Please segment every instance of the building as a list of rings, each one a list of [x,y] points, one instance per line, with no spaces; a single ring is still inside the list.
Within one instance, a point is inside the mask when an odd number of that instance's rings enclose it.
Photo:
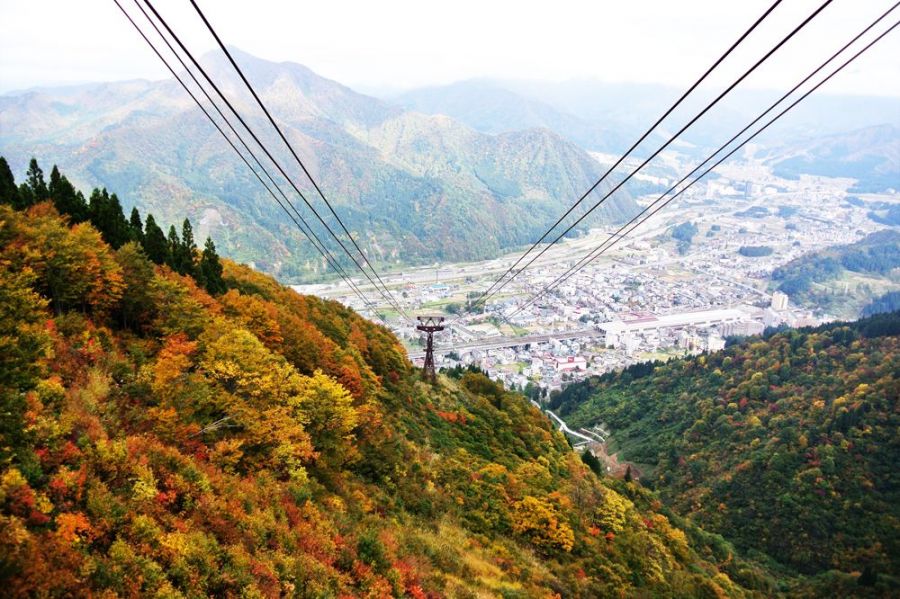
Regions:
[[[771,307],[766,309],[763,315],[763,324],[767,327],[776,327],[782,324],[786,320],[785,315],[780,313],[776,311]]]
[[[621,339],[626,332],[641,333],[652,331],[659,332],[666,329],[675,328],[712,326],[716,325],[720,326],[741,321],[747,317],[745,313],[735,309],[713,309],[711,310],[702,310],[657,316],[650,314],[626,314],[619,320],[602,323],[597,327],[606,333],[607,345],[615,345],[608,341],[614,339]]]
[[[614,349],[618,349],[621,344],[620,333],[616,330],[607,330],[605,333],[605,338],[604,343],[606,347]]]
[[[569,357],[558,358],[556,361],[556,368],[557,372],[567,372],[575,370],[586,370],[587,365],[585,357],[579,356],[567,356]]]
[[[723,337],[738,336],[746,336],[759,335],[764,332],[764,325],[757,321],[746,321],[742,322],[733,322],[724,324],[719,328]]]
[[[708,335],[706,342],[706,349],[710,352],[722,351],[725,347],[725,341],[718,335],[712,333]]]
[[[744,195],[745,199],[751,199],[760,193],[760,186],[750,181],[745,181]]]
[[[679,334],[677,341],[678,348],[679,347],[689,351],[697,350],[702,347],[702,341],[700,337],[687,331],[683,330]]]
[[[810,327],[814,327],[820,325],[819,321],[814,318],[807,316],[798,316],[789,320],[789,325],[795,328]]]
[[[628,355],[631,355],[639,349],[641,342],[640,338],[636,335],[632,333],[627,333],[623,336],[622,341],[625,350]]]
[[[771,308],[776,311],[784,311],[788,309],[788,296],[782,292],[777,291],[772,294],[771,301]]]

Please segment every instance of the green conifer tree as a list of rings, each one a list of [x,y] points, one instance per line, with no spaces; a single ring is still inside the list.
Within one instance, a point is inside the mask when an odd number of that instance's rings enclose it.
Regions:
[[[130,223],[125,219],[118,197],[114,194],[110,195],[105,188],[101,190],[96,189],[92,192],[89,204],[89,211],[91,223],[100,231],[104,238],[113,248],[117,249],[132,239]]]
[[[132,231],[130,223],[126,219],[119,199],[114,192],[109,198],[107,218],[110,224],[110,245],[116,249],[127,243],[133,239]]]
[[[46,201],[49,197],[49,191],[46,183],[44,179],[43,171],[39,166],[37,160],[33,157],[29,163],[29,167],[26,173],[26,184],[31,192],[31,204]]]
[[[198,268],[198,280],[206,289],[209,293],[214,295],[223,293],[227,290],[222,275],[223,269],[213,242],[211,238],[207,237]]]
[[[130,216],[129,224],[131,231],[132,239],[143,245],[144,241],[144,228],[138,209],[133,206]]]
[[[193,277],[196,273],[194,258],[197,251],[197,247],[194,240],[192,226],[188,218],[183,221],[182,230],[181,243],[179,247],[177,269],[183,274],[189,274]]]
[[[89,217],[92,224],[96,227],[101,217],[104,202],[103,195],[106,193],[104,188],[103,192],[98,188],[94,188],[89,198]]]
[[[35,204],[36,202],[33,192],[27,183],[23,183],[18,186],[17,203],[13,204],[13,207],[17,209],[24,209]]]
[[[582,461],[598,476],[603,476],[605,473],[603,465],[600,461],[590,450],[586,450],[581,456]]]
[[[0,156],[0,203],[16,206],[19,204],[19,196],[18,189],[15,184],[14,176],[7,162],[4,157]]]
[[[107,216],[108,212],[109,195],[106,189],[94,188],[89,199],[89,219],[92,225],[103,235],[105,240],[109,242],[106,231],[109,225]]]
[[[169,256],[168,242],[162,229],[157,225],[153,215],[148,213],[144,228],[144,248],[148,258],[156,264],[163,264],[168,262]]]
[[[167,264],[175,271],[183,274],[180,268],[180,264],[181,242],[174,225],[170,225],[167,238],[168,258]]]
[[[51,171],[49,184],[48,189],[51,197],[55,200],[54,193],[59,191],[60,184],[62,177],[59,170],[57,165],[54,164]]]
[[[88,207],[82,194],[75,189],[65,176],[60,174],[58,167],[55,164],[51,172],[49,185],[48,187],[49,195],[57,209],[60,213],[69,216],[70,222],[75,223],[84,221],[88,219]]]

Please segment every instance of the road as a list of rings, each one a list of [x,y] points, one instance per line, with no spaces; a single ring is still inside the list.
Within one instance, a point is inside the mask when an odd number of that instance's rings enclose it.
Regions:
[[[550,410],[546,410],[545,413],[551,417],[558,425],[560,431],[564,433],[581,439],[590,443],[597,443],[596,439],[587,436],[577,431],[571,430],[563,420]]]

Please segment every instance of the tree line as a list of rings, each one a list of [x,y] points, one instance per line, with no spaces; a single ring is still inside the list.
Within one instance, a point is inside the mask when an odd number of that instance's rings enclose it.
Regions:
[[[88,199],[53,165],[48,183],[36,158],[31,158],[24,182],[18,185],[6,159],[0,155],[0,202],[21,211],[44,201],[51,201],[59,213],[67,217],[71,225],[89,221],[100,233],[104,241],[115,250],[130,242],[139,244],[148,258],[156,264],[168,266],[180,274],[190,276],[213,295],[226,292],[222,274],[222,266],[212,239],[207,237],[202,252],[196,245],[190,219],[184,218],[180,236],[174,225],[170,225],[167,235],[149,212],[144,222],[137,207],[132,208],[130,218],[126,219],[119,199],[115,193],[110,194],[105,188],[94,188]]]

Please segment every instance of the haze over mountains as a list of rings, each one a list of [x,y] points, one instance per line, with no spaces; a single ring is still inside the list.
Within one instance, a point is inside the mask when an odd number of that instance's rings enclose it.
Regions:
[[[530,128],[547,128],[575,142],[586,149],[607,152],[624,150],[632,140],[625,133],[621,127],[604,127],[598,123],[559,109],[550,104],[516,92],[499,82],[484,80],[472,80],[436,87],[429,87],[413,90],[397,96],[393,100],[411,109],[428,114],[445,114],[470,126],[479,131],[495,134]]]
[[[855,189],[861,192],[871,192],[900,187],[900,128],[887,124],[839,133],[782,144],[772,149],[774,172],[782,177],[795,178],[800,174],[810,174],[854,178],[859,181]]]
[[[683,93],[683,89],[655,84],[627,83],[610,83],[593,80],[575,80],[560,82],[548,82],[493,79],[474,79],[441,86],[430,86],[384,97],[389,100],[425,113],[447,114],[481,131],[498,132],[514,129],[541,126],[548,127],[567,137],[590,139],[582,129],[607,131],[608,138],[577,142],[589,150],[622,152]],[[836,134],[883,124],[900,126],[900,99],[887,97],[829,95],[824,89],[809,98],[761,139]],[[782,94],[784,90],[745,90],[738,88],[727,96],[703,119],[686,131],[680,148],[723,142]],[[660,130],[671,134],[715,97],[725,85],[700,87],[663,124]],[[662,133],[658,132],[653,141],[662,141]],[[566,131],[577,127],[578,131],[570,135]]]
[[[380,263],[410,263],[483,258],[532,240],[602,173],[602,168],[585,151],[546,128],[487,135],[445,116],[425,116],[355,92],[298,64],[267,62],[239,52],[237,57],[272,111],[284,124],[290,140],[369,255]],[[200,233],[221,239],[225,253],[288,280],[319,271],[321,264],[284,215],[173,80],[97,84],[33,91],[0,97],[0,146],[15,170],[23,170],[32,154],[60,164],[81,187],[104,186],[118,190],[125,205],[153,212],[161,222],[179,222],[186,215],[200,224]],[[236,76],[220,58],[206,57],[207,70],[246,115],[256,129],[269,131],[236,83]],[[606,203],[588,223],[620,221],[634,213],[635,205],[626,194]],[[305,193],[312,189],[299,173],[295,179]],[[273,148],[279,147],[273,133],[261,136]],[[289,165],[287,151],[275,153],[282,165]]]
[[[684,91],[661,85],[576,80],[558,83],[481,79],[413,90],[390,98],[404,106],[427,114],[446,114],[482,132],[496,133],[532,127],[546,127],[590,151],[621,155]],[[884,97],[815,94],[756,140],[765,148],[765,161],[781,176],[794,178],[802,173],[858,179],[857,191],[879,191],[900,185],[900,99]],[[673,143],[671,149],[695,158],[704,157],[770,106],[784,92],[737,89]],[[637,150],[636,155],[647,156],[713,99],[718,89],[699,88],[703,90],[688,98]],[[663,171],[669,178],[677,173]]]

